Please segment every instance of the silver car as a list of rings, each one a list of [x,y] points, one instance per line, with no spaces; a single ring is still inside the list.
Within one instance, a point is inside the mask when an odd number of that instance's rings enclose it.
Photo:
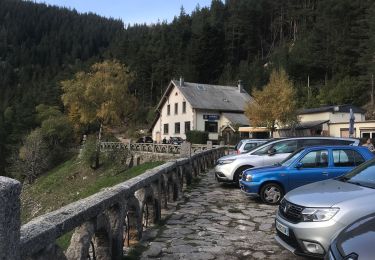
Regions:
[[[315,183],[300,187],[286,194],[284,198],[281,202],[277,213],[275,222],[277,235],[276,240],[287,249],[298,255],[312,256],[317,257],[323,257],[327,252],[332,238],[345,227],[361,217],[375,212],[375,158],[352,170],[347,174],[338,178]]]
[[[249,151],[249,152],[237,155],[230,155],[219,158],[219,159],[215,168],[215,173],[216,179],[220,182],[233,182],[238,184],[240,175],[245,170],[253,167],[257,167],[273,165],[282,161],[293,152],[302,147],[322,145],[359,145],[359,139],[326,137],[297,137],[295,138],[275,139],[256,147]]]
[[[266,143],[269,140],[263,139],[244,139],[240,141],[239,142],[235,147],[236,153],[238,154],[245,153],[262,144]]]

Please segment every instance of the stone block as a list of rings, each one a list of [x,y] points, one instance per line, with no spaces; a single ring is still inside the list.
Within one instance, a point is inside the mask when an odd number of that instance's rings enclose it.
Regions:
[[[0,176],[0,259],[5,260],[20,259],[20,229],[21,225],[20,216],[20,201],[21,185],[18,181],[5,177]]]
[[[181,157],[190,157],[191,153],[191,143],[187,142],[183,142],[181,145],[181,148],[180,153]]]

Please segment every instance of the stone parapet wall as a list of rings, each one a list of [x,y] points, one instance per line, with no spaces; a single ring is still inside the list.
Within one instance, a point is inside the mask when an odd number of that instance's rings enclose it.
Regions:
[[[224,148],[217,148],[194,154],[189,158],[180,158],[147,171],[143,174],[86,198],[70,204],[52,212],[36,218],[21,227],[19,219],[19,184],[8,178],[0,179],[0,198],[1,208],[5,211],[4,215],[13,214],[11,224],[7,225],[10,219],[0,219],[0,248],[19,248],[19,254],[15,254],[8,257],[0,254],[1,259],[55,259],[113,259],[122,259],[124,248],[128,246],[133,242],[141,239],[143,231],[160,220],[161,208],[168,208],[168,203],[174,201],[181,196],[184,187],[190,184],[193,178],[214,165],[215,161],[224,154]],[[56,243],[56,239],[73,230],[70,246],[64,252]],[[5,199],[10,196],[9,189],[10,184],[16,188],[11,198]],[[10,241],[2,238],[6,236],[11,237]]]

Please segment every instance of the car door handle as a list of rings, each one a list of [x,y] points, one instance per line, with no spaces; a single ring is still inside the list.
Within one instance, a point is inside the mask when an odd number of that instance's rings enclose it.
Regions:
[[[323,175],[328,175],[328,172],[322,172]]]

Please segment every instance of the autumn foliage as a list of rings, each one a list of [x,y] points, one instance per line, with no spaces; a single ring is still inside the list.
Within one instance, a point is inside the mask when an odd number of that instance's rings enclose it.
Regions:
[[[297,121],[296,111],[297,107],[296,102],[296,96],[292,81],[290,81],[285,71],[283,69],[279,70],[274,70],[271,74],[269,82],[262,90],[257,90],[253,91],[252,95],[255,101],[248,103],[245,112],[246,115],[249,119],[252,126],[261,126],[269,128],[272,133],[274,131],[276,126],[293,126]]]

